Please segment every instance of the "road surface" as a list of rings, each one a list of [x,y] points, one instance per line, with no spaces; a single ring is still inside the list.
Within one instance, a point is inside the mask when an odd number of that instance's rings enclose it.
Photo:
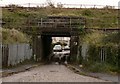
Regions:
[[[49,65],[45,65],[30,69],[30,70],[25,72],[21,72],[17,74],[12,75],[7,77],[2,78],[2,81],[5,82],[105,82],[105,81],[95,78],[85,76],[77,74],[72,71],[65,66],[63,65],[59,65],[51,64]]]

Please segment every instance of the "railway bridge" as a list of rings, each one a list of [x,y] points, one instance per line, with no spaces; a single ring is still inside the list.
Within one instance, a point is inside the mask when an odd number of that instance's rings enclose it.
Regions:
[[[85,27],[85,18],[81,17],[77,17],[63,16],[49,16],[46,18],[41,18],[38,22],[38,27],[36,31],[33,35],[33,53],[36,58],[36,61],[48,60],[50,55],[52,51],[52,45],[51,47],[52,41],[52,37],[70,37],[70,58],[77,56],[78,52],[76,51],[78,51],[79,39],[80,29]]]

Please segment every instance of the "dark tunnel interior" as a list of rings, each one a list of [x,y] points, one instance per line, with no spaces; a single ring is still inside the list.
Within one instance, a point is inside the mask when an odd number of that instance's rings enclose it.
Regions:
[[[43,54],[42,59],[48,61],[48,57],[51,53],[51,49],[52,37],[51,36],[43,35],[42,37],[43,49]]]
[[[72,58],[72,57],[77,55],[77,47],[78,45],[73,44],[76,43],[78,40],[78,38],[75,38],[78,36],[72,36],[69,31],[69,33],[67,32],[62,32],[64,33],[60,32],[55,33],[57,32],[53,33],[55,32],[45,32],[40,35],[34,36],[36,37],[32,40],[34,41],[33,44],[33,49],[34,47],[33,51],[34,53],[33,54],[37,57],[36,60],[37,61],[49,61],[49,58],[50,56],[53,52],[52,37],[69,37],[70,39],[70,58]]]
[[[52,52],[52,37],[70,37],[70,35],[42,35],[42,41],[43,53],[42,60],[48,61],[49,59],[49,57]]]

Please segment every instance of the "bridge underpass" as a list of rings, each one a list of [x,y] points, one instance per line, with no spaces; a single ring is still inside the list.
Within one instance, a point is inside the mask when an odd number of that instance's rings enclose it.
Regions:
[[[76,17],[60,16],[48,16],[48,17],[44,19],[42,17],[40,22],[38,22],[38,26],[39,26],[36,32],[33,36],[33,54],[35,58],[36,56],[36,61],[48,61],[49,57],[52,52],[52,46],[51,48],[52,42],[52,37],[70,37],[70,58],[74,57],[75,59],[78,53],[77,51],[79,44],[79,32],[80,34],[79,29],[80,27],[84,27],[85,23],[85,18],[80,17]]]
[[[77,56],[77,52],[78,42],[79,38],[78,40],[78,36],[73,36],[69,34],[71,33],[65,32],[67,33],[63,32],[58,32],[60,33],[56,32],[58,33],[54,32],[50,32],[52,33],[49,32],[49,35],[46,31],[46,33],[44,32],[45,33],[37,36],[36,37],[34,40],[34,54],[37,58],[36,61],[49,61],[49,57],[52,53],[52,37],[69,37],[70,39],[70,57],[73,56]],[[77,46],[76,44],[77,42]]]

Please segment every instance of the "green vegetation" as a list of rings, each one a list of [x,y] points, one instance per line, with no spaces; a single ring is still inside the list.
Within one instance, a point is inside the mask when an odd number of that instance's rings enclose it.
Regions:
[[[86,67],[87,69],[88,70],[94,72],[108,72],[110,73],[115,72],[115,73],[119,71],[118,65],[119,61],[118,63],[119,53],[120,42],[119,33],[117,32],[108,32],[92,31],[92,32],[85,34],[82,40],[82,42],[87,44],[88,46],[89,44],[89,50],[88,48],[87,56],[85,60],[82,59],[81,56],[80,57],[81,60],[79,61],[83,61],[79,64],[83,64],[85,69]]]
[[[60,7],[56,8],[54,7],[52,3],[50,3],[49,6],[45,7],[37,8],[24,8],[20,7],[12,6],[13,9],[9,9],[3,8],[3,12],[2,10],[3,16],[3,30],[0,30],[0,37],[2,37],[3,37],[3,42],[4,44],[11,43],[27,42],[28,40],[25,34],[22,33],[17,31],[18,30],[23,31],[27,28],[27,30],[28,32],[30,28],[28,28],[27,27],[31,26],[32,30],[36,30],[36,26],[39,24],[37,23],[41,18],[45,18],[48,16],[76,16],[85,17],[86,19],[86,23],[85,27],[88,28],[118,28],[118,10],[116,9],[100,9],[90,8],[82,9],[84,8],[79,9],[73,8],[72,9],[68,8],[62,8],[61,4]],[[79,37],[83,37],[80,39],[80,43],[85,43],[89,45],[90,47],[90,49],[88,51],[88,56],[87,60],[81,60],[84,58],[80,57],[80,60],[79,58],[81,64],[85,65],[85,68],[86,66],[88,70],[95,72],[102,72],[100,71],[107,72],[116,72],[119,70],[118,67],[118,57],[120,54],[118,47],[120,47],[120,42],[119,33],[115,32],[109,33],[98,31],[94,31],[87,33],[80,27],[81,34],[83,34]],[[101,48],[105,48],[106,50],[107,55],[106,56],[107,59],[103,62],[100,61],[100,57],[99,52]],[[75,58],[71,59],[72,60],[76,60],[75,56],[72,56]],[[3,35],[3,36],[1,34],[2,31]],[[13,29],[14,28],[16,29]]]
[[[94,45],[99,46],[111,46],[109,45],[113,46],[111,45],[116,46],[114,45],[118,46],[120,44],[119,33],[117,32],[109,32],[111,33],[100,31],[93,31],[89,33],[84,35],[83,39],[83,43],[84,41],[85,43]]]
[[[115,75],[116,73],[117,75],[118,69],[119,71],[118,66],[114,66],[106,63],[94,62],[96,63],[92,63],[88,64],[89,63],[84,64],[86,69],[87,70],[93,72],[104,72],[113,74],[114,73]]]
[[[51,15],[54,16],[76,16],[85,17],[86,19],[86,27],[89,28],[118,28],[117,23],[118,25],[118,19],[117,21],[118,14],[118,10],[114,9],[93,9],[88,8],[84,9],[85,8],[81,9],[77,9],[73,8],[72,9],[68,8],[62,8],[62,4],[61,6],[59,3],[60,7],[56,8],[52,6],[51,7],[52,3],[47,3],[50,5],[46,7],[29,8],[25,8],[13,5],[9,6],[10,8],[11,6],[11,9],[3,8],[2,13],[3,13],[2,20],[3,18],[3,23],[2,27],[6,29],[13,29],[13,28],[17,30],[19,30],[23,32],[28,32],[32,30],[34,34],[34,31],[36,31],[38,24],[38,20],[40,20],[42,18],[46,18],[46,17]],[[82,31],[84,31],[83,28]]]
[[[7,9],[3,8],[3,21],[5,22],[9,22],[3,25],[4,28],[8,28],[8,25],[10,29],[11,28],[14,26],[15,27],[13,28],[24,29],[24,27],[30,25],[31,22],[32,26],[36,26],[37,24],[38,23],[34,23],[35,19],[40,19],[41,17],[45,17],[44,18],[51,15],[56,16],[76,16],[85,17],[86,19],[86,27],[91,28],[118,28],[118,10],[116,9],[89,9],[91,8],[85,9],[80,9],[60,8],[49,7],[41,8],[43,7],[39,8],[28,8],[30,9],[24,8],[19,8],[15,7],[12,9]]]
[[[27,36],[21,32],[14,29],[2,29],[1,28],[0,33],[2,33],[2,42],[3,44],[7,44],[20,43],[27,43],[28,41]]]

